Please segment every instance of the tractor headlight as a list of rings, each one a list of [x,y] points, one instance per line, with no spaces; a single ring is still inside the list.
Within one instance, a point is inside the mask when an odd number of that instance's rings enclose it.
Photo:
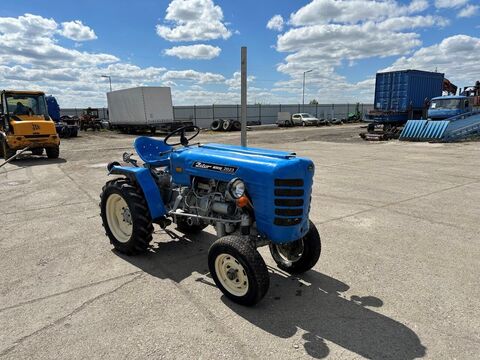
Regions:
[[[227,188],[230,195],[235,199],[237,199],[241,197],[245,194],[245,184],[242,180],[238,178],[234,178],[228,183],[228,187]]]

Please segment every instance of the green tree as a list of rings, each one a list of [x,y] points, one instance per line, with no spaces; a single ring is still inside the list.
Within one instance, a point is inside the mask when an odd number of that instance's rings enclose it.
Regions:
[[[311,99],[313,100],[310,100],[309,104],[311,105],[315,105],[319,104],[317,100],[315,99]]]

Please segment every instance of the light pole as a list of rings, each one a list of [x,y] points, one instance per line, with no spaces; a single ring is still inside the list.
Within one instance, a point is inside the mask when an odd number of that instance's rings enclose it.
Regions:
[[[303,82],[302,99],[302,111],[305,103],[304,101],[305,89],[305,77],[306,73],[312,72],[314,70],[312,69],[308,70],[303,72]]]
[[[105,75],[101,75],[102,78],[107,78],[109,79],[110,91],[111,93],[112,91],[112,87],[111,76]]]

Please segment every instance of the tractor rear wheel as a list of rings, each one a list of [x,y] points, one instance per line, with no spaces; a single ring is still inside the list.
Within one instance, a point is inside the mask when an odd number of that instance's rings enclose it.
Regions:
[[[59,146],[54,146],[56,147],[50,147],[46,148],[47,157],[50,159],[55,159],[59,157],[60,149],[59,151]]]
[[[318,262],[321,252],[321,239],[316,227],[310,220],[310,228],[306,235],[301,239],[285,244],[270,244],[270,251],[273,258],[279,268],[291,274],[298,274],[309,270]]]
[[[266,264],[256,249],[247,241],[242,237],[233,235],[223,237],[214,242],[209,250],[208,257],[208,264],[210,273],[218,288],[223,292],[225,296],[237,303],[244,305],[251,306],[257,303],[264,297],[269,287],[269,276]]]
[[[141,253],[146,251],[152,238],[153,229],[152,220],[142,191],[135,186],[127,179],[114,179],[106,183],[102,190],[100,197],[100,205],[102,222],[107,236],[115,249],[124,254],[133,255]]]

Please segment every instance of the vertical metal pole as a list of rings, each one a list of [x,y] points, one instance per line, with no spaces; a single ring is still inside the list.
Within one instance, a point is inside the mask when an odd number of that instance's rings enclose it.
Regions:
[[[242,46],[241,51],[241,145],[245,147],[247,146],[247,133],[246,129],[247,121],[247,48]]]
[[[194,121],[195,127],[197,124],[196,109],[196,105],[193,106],[193,111]]]
[[[111,93],[112,91],[112,87],[111,76],[108,76],[109,80],[110,90]]]
[[[303,72],[303,79],[302,96],[302,111],[304,111],[304,106],[305,102],[304,102],[305,86],[305,78],[306,72]]]

